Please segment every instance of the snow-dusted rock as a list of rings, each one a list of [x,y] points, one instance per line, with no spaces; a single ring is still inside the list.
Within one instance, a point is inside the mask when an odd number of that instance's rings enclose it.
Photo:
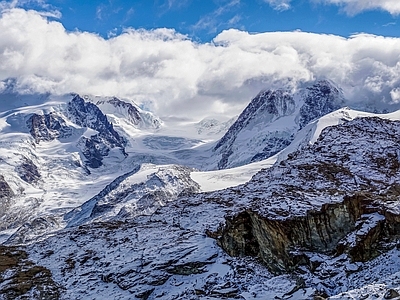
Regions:
[[[154,213],[158,207],[163,206],[184,194],[191,194],[199,191],[199,185],[191,179],[190,175],[191,169],[185,167],[173,165],[157,166],[156,165],[144,164],[130,172],[119,177],[104,188],[100,193],[77,208],[65,215],[65,219],[68,223],[69,227],[97,221],[116,220],[131,218],[138,215],[148,215]]]
[[[313,85],[294,94],[283,90],[277,90],[273,91],[269,90],[260,92],[250,103],[227,132],[218,142],[213,149],[213,156],[218,158],[217,167],[219,169],[229,168],[268,158],[279,152],[290,144],[293,140],[297,131],[301,129],[311,121],[316,119],[345,106],[345,102],[344,97],[340,89],[335,86],[332,82],[325,80],[320,80]]]
[[[91,298],[101,294],[103,298],[181,299],[216,298],[271,299],[275,298],[310,299],[317,295],[342,299],[348,295],[358,300],[375,294],[381,298],[392,289],[397,292],[400,249],[396,248],[396,236],[399,225],[398,187],[400,183],[399,135],[400,122],[368,117],[357,119],[324,129],[317,140],[312,144],[299,150],[273,166],[256,174],[247,184],[215,192],[182,196],[146,216],[120,215],[118,219],[108,218],[109,206],[119,199],[126,204],[125,192],[135,186],[131,181],[137,172],[122,178],[115,186],[102,193],[94,202],[106,205],[104,212],[105,218],[93,223],[82,217],[74,220],[84,220],[30,245],[26,249],[33,263],[42,265],[52,272],[54,281],[63,288],[61,298]],[[152,187],[162,187],[165,183],[151,174],[142,173]],[[291,271],[291,275],[273,276],[266,267],[275,272]],[[217,243],[229,252],[240,257],[230,257],[218,247]],[[104,211],[98,210],[93,220],[100,217]],[[257,261],[253,256],[260,258],[263,264]],[[88,208],[88,216],[94,211]]]
[[[147,111],[142,110],[141,108],[131,101],[125,101],[115,97],[110,98],[92,97],[88,96],[84,96],[84,100],[91,101],[102,110],[102,112],[112,118],[114,117],[127,120],[137,128],[142,129],[159,129],[162,125],[162,121],[151,113]]]

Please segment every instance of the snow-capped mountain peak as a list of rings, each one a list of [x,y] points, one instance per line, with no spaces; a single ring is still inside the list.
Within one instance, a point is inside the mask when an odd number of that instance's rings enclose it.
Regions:
[[[85,100],[94,104],[105,114],[112,120],[119,119],[119,121],[125,120],[126,121],[136,128],[141,129],[158,129],[162,126],[163,122],[151,112],[141,109],[137,104],[130,100],[120,99],[116,97],[101,97],[85,95],[83,97]]]
[[[261,160],[272,156],[288,146],[293,139],[296,132],[313,120],[326,114],[345,106],[345,101],[342,91],[331,82],[327,80],[320,80],[313,85],[297,92],[294,94],[284,90],[277,90],[273,91],[269,90],[260,92],[249,104],[223,137],[221,138],[213,149],[215,155],[218,159],[217,165],[218,169],[233,167]]]
[[[338,109],[346,105],[346,101],[344,97],[343,92],[332,82],[328,80],[320,80],[313,85],[306,88],[304,93],[302,96],[304,103],[301,107],[298,121],[300,129],[307,125],[311,121],[322,116]]]

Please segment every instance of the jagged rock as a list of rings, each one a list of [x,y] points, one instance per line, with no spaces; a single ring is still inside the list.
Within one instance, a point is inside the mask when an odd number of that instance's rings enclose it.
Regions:
[[[21,164],[17,166],[15,170],[21,179],[28,183],[36,183],[41,177],[38,168],[33,162],[33,161],[25,157],[23,157],[22,162]]]
[[[7,224],[6,220],[8,211],[11,206],[12,202],[12,199],[15,195],[11,188],[5,179],[3,175],[0,175],[0,219],[6,224]],[[2,227],[0,223],[0,225],[0,230]]]
[[[139,125],[143,121],[137,108],[132,104],[121,100],[115,97],[112,98],[108,100],[101,100],[96,102],[96,105],[99,106],[103,105],[107,103],[110,104],[116,108],[118,108],[126,111],[126,116],[129,121],[135,125]]]
[[[122,100],[116,97],[106,98],[96,97],[93,99],[89,96],[85,96],[84,98],[91,101],[97,105],[101,109],[103,113],[109,116],[116,116],[119,118],[126,120],[136,128],[145,129],[158,129],[162,126],[162,121],[151,113],[143,110],[133,102],[128,100]]]
[[[306,88],[306,93],[304,99],[304,105],[300,108],[299,123],[300,129],[307,125],[311,121],[317,118],[327,114],[340,108],[345,106],[345,100],[341,91],[328,80],[320,80],[312,86]]]
[[[36,143],[38,143],[41,141],[50,141],[59,138],[64,138],[68,137],[72,135],[72,128],[67,125],[65,120],[59,115],[55,113],[51,112],[51,113],[41,115],[33,114],[27,121],[27,126],[30,132]]]
[[[77,145],[81,150],[86,160],[85,162],[88,167],[95,168],[102,166],[102,161],[104,156],[107,156],[110,151],[110,149],[103,141],[98,135],[95,135],[90,138],[82,137],[79,141]]]
[[[400,298],[400,294],[397,291],[393,289],[389,289],[386,293],[385,292],[384,299],[396,299]]]
[[[256,96],[240,115],[233,125],[229,129],[225,135],[221,138],[213,149],[214,152],[221,153],[222,157],[218,164],[218,168],[222,169],[227,167],[229,158],[233,153],[233,148],[236,140],[241,132],[246,130],[246,128],[252,123],[252,127],[259,123],[269,123],[280,117],[292,114],[295,109],[295,103],[291,94],[281,90],[273,91],[267,90],[269,91],[263,91]]]
[[[199,185],[190,178],[190,173],[192,169],[176,165],[158,166],[149,164],[136,167],[130,172],[119,177],[109,184],[98,194],[79,207],[66,214],[65,220],[68,220],[69,226],[75,226],[89,221],[98,220],[110,220],[116,218],[122,220],[128,219],[138,215],[153,213],[158,207],[162,206],[171,201],[176,200],[179,196],[186,195],[190,195],[199,191]],[[149,172],[144,181],[142,178],[138,181],[135,176],[138,171]]]
[[[126,142],[124,138],[119,135],[114,129],[112,124],[108,120],[107,118],[95,104],[86,101],[77,94],[68,104],[67,108],[69,117],[73,122],[82,127],[86,127],[99,132],[89,137],[82,137],[78,143],[78,145],[86,159],[86,164],[92,168],[99,168],[102,164],[103,157],[108,155],[111,149],[116,147],[120,149],[122,155],[126,156],[125,149]]]

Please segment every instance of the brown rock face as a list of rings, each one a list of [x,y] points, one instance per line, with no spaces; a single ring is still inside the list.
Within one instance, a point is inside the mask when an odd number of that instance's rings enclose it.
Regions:
[[[52,280],[51,273],[48,269],[38,266],[27,260],[27,254],[21,249],[14,247],[8,247],[0,246],[0,282],[8,282],[0,286],[0,294],[2,298],[7,300],[16,299],[59,299],[60,295],[59,291],[60,287]]]
[[[220,245],[232,256],[259,256],[274,273],[281,273],[292,270],[300,263],[306,263],[306,257],[296,250],[304,250],[331,253],[335,252],[339,241],[355,228],[356,221],[361,216],[361,196],[347,197],[343,202],[330,205],[324,205],[320,211],[311,211],[306,216],[283,220],[277,220],[265,218],[250,210],[242,213],[228,220],[219,240]]]
[[[329,204],[325,205],[318,211],[311,211],[305,216],[282,220],[270,219],[261,216],[256,212],[250,210],[242,212],[233,217],[227,218],[225,226],[219,233],[218,243],[230,256],[248,256],[259,257],[273,273],[278,274],[292,271],[301,264],[310,264],[305,252],[315,252],[334,255],[347,253],[353,261],[367,261],[379,255],[379,245],[382,240],[395,238],[399,231],[400,223],[400,216],[390,213],[376,210],[374,214],[365,214],[366,210],[370,208],[371,201],[364,195],[356,195],[352,197],[346,197],[342,203]]]

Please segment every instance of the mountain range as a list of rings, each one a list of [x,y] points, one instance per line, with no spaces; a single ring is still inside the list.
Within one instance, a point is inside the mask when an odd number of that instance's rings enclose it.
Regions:
[[[60,96],[50,95],[20,95],[7,88],[0,96],[0,299],[333,299],[393,299],[400,296],[399,248],[400,212],[400,111],[380,113],[353,109],[340,88],[328,80],[320,80],[295,92],[282,89],[261,91],[236,118],[222,121],[212,118],[191,122],[163,120],[128,99],[72,94]]]

